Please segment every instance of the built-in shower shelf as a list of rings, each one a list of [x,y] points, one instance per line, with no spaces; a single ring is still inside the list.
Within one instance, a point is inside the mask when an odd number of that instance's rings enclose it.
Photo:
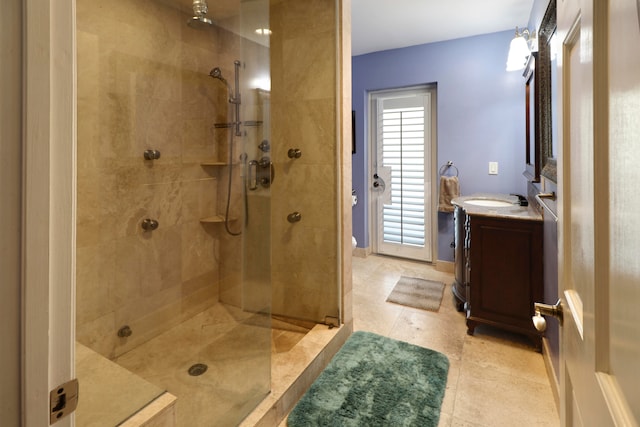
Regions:
[[[225,166],[229,164],[227,162],[215,161],[205,161],[200,163],[203,166]]]
[[[224,223],[225,219],[224,215],[215,215],[213,216],[200,219],[201,224],[202,223]],[[230,216],[229,221],[234,221],[237,219]]]
[[[257,121],[246,121],[239,123],[242,125],[248,127],[259,127],[263,125],[263,121],[255,120]],[[226,123],[214,123],[214,127],[220,129],[232,128],[237,124],[234,122],[228,122]]]

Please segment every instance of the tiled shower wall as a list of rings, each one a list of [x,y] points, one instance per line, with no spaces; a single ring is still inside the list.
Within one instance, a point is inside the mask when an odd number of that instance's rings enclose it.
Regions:
[[[240,38],[215,26],[199,32],[185,25],[189,16],[165,2],[149,0],[113,0],[103,1],[77,0],[78,102],[77,315],[77,339],[107,357],[112,358],[191,316],[218,300],[219,284],[227,275],[237,277],[240,240],[226,235],[223,224],[202,224],[199,219],[223,212],[226,201],[226,167],[200,165],[207,160],[226,160],[229,130],[213,128],[213,122],[228,122],[227,91],[222,83],[209,77],[209,70],[218,65],[232,82],[234,60],[239,58]],[[141,223],[144,218],[157,219],[160,228],[150,233],[141,229]],[[143,158],[145,149],[160,150],[161,159],[149,161]],[[128,324],[134,333],[128,338],[117,337],[117,330]],[[239,198],[235,196],[231,214],[239,215]],[[239,171],[234,171],[237,184]]]
[[[349,101],[346,89],[337,101],[338,76],[336,49],[339,35],[335,0],[271,0],[271,48],[257,45],[216,26],[201,32],[184,25],[190,16],[172,7],[170,0],[111,0],[98,2],[77,0],[78,73],[77,340],[108,357],[114,357],[187,318],[218,300],[257,311],[270,279],[273,287],[273,313],[324,322],[326,316],[339,316],[339,268],[343,269],[342,286],[350,282],[350,268],[344,270],[338,255],[342,239],[347,250],[350,244],[350,225],[350,205],[338,216],[338,184],[348,199],[351,183],[338,182],[338,174],[350,177],[350,153],[340,146],[338,133],[350,136],[350,130],[337,127],[338,102]],[[257,159],[256,144],[268,137],[277,176],[269,192],[249,193],[249,224],[241,237],[230,237],[222,224],[201,224],[200,218],[225,212],[227,184],[226,167],[201,166],[207,160],[227,161],[229,129],[213,129],[213,123],[229,122],[227,93],[223,85],[206,74],[217,65],[229,81],[233,80],[233,60],[242,59],[243,120],[260,120],[260,94],[246,86],[251,77],[267,71],[251,68],[259,62],[263,68],[271,63],[271,136],[266,129],[246,128],[247,135],[235,141],[234,160],[242,150]],[[234,171],[231,214],[238,218],[242,212],[239,166]],[[159,229],[144,233],[140,222],[146,218],[159,220]],[[159,149],[162,158],[150,162],[142,158],[145,149]],[[118,338],[117,329],[128,324],[134,332],[130,338]],[[293,161],[286,156],[289,148],[299,148],[304,155]],[[300,223],[290,224],[286,216],[297,210],[303,215]],[[261,244],[243,245],[259,236]],[[258,61],[239,58],[240,51]],[[239,286],[242,279],[257,286]]]
[[[279,176],[272,189],[272,259],[273,313],[323,322],[326,316],[338,316],[339,294],[338,282],[340,225],[338,221],[338,159],[340,154],[337,112],[337,34],[336,9],[338,2],[334,0],[271,0],[270,15],[273,33],[271,41],[272,92],[271,101],[273,145],[273,156]],[[288,159],[287,152],[291,147],[300,149],[303,155],[297,160]],[[296,211],[301,213],[301,221],[293,224],[287,222],[287,215]]]

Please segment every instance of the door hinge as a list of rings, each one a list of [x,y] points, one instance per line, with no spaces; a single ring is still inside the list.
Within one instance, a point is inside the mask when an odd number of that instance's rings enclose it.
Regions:
[[[50,391],[50,426],[62,418],[75,411],[78,403],[78,397],[79,385],[77,379],[72,379]]]

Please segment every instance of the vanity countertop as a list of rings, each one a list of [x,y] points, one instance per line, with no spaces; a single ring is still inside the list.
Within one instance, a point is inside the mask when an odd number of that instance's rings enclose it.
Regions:
[[[492,217],[517,219],[537,221],[543,221],[542,215],[533,206],[520,206],[518,197],[507,194],[476,193],[472,195],[457,197],[452,200],[453,205],[461,206],[465,211],[469,215],[487,216]],[[466,203],[471,200],[496,200],[510,203],[510,206],[502,207],[482,206]]]

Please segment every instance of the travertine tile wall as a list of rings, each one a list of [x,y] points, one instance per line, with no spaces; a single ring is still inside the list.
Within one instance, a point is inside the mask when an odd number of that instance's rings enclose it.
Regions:
[[[221,239],[228,239],[222,224],[200,224],[200,218],[223,212],[226,199],[226,167],[201,166],[201,162],[214,159],[226,160],[228,130],[213,130],[213,122],[227,122],[227,92],[223,84],[207,76],[210,69],[218,65],[226,76],[233,76],[233,63],[239,52],[239,37],[214,26],[200,32],[185,25],[188,16],[164,2],[149,0],[115,0],[101,1],[77,0],[78,77],[78,207],[77,230],[77,337],[80,342],[111,358],[200,311],[218,299],[218,284],[222,277],[219,267],[221,258],[239,259],[240,244],[230,242],[221,248]],[[157,219],[160,228],[151,232],[142,231],[141,221],[146,218]],[[154,148],[162,153],[159,160],[144,160],[143,151]],[[134,333],[130,338],[118,338],[117,329],[128,324]],[[239,215],[237,200],[232,206],[232,214]]]
[[[349,44],[337,29],[336,10],[346,3],[333,0],[272,0],[270,10],[272,31],[270,50],[216,27],[199,32],[184,25],[189,16],[169,6],[171,2],[114,0],[98,2],[77,0],[78,73],[78,151],[77,340],[108,357],[114,357],[196,313],[217,300],[260,311],[269,277],[273,287],[273,313],[324,322],[326,316],[337,316],[343,294],[343,315],[350,317],[350,252],[350,209],[337,213],[340,194],[348,198],[350,191],[350,156],[340,141],[351,131],[338,125],[337,117],[349,118],[350,103],[344,64],[337,65],[336,43]],[[270,191],[248,195],[250,216],[248,230],[239,237],[228,236],[222,224],[202,225],[198,219],[225,211],[227,182],[226,168],[201,166],[204,160],[227,160],[228,130],[213,129],[211,124],[230,121],[225,86],[206,75],[216,65],[231,82],[233,78],[233,62],[241,51],[265,65],[271,60],[271,131],[252,128],[234,142],[234,160],[242,151],[257,159],[256,145],[266,136],[269,140],[277,177]],[[262,114],[249,106],[260,104],[260,95],[245,82],[265,70],[242,69],[243,115]],[[240,165],[234,171],[231,212],[234,217],[242,216]],[[143,232],[140,225],[144,218],[158,219],[161,227],[152,232]],[[162,154],[158,161],[143,160],[144,149],[158,149]],[[133,335],[125,339],[117,337],[117,329],[126,324],[132,327]],[[302,213],[302,222],[289,224],[285,217],[295,210]],[[286,157],[288,148],[299,148],[304,155],[295,161]],[[241,280],[248,280],[256,286],[240,286]]]
[[[271,0],[271,24],[273,32],[271,39],[272,99],[272,131],[274,142],[273,156],[280,179],[272,187],[272,259],[273,313],[323,322],[326,316],[339,316],[339,296],[338,271],[341,266],[338,249],[341,241],[338,211],[339,190],[338,185],[340,145],[338,112],[338,57],[336,49],[338,35],[336,17],[336,0]],[[287,152],[291,147],[301,149],[302,157],[295,160],[288,159]],[[287,221],[287,215],[295,211],[301,212],[302,218],[300,222],[292,224]]]

